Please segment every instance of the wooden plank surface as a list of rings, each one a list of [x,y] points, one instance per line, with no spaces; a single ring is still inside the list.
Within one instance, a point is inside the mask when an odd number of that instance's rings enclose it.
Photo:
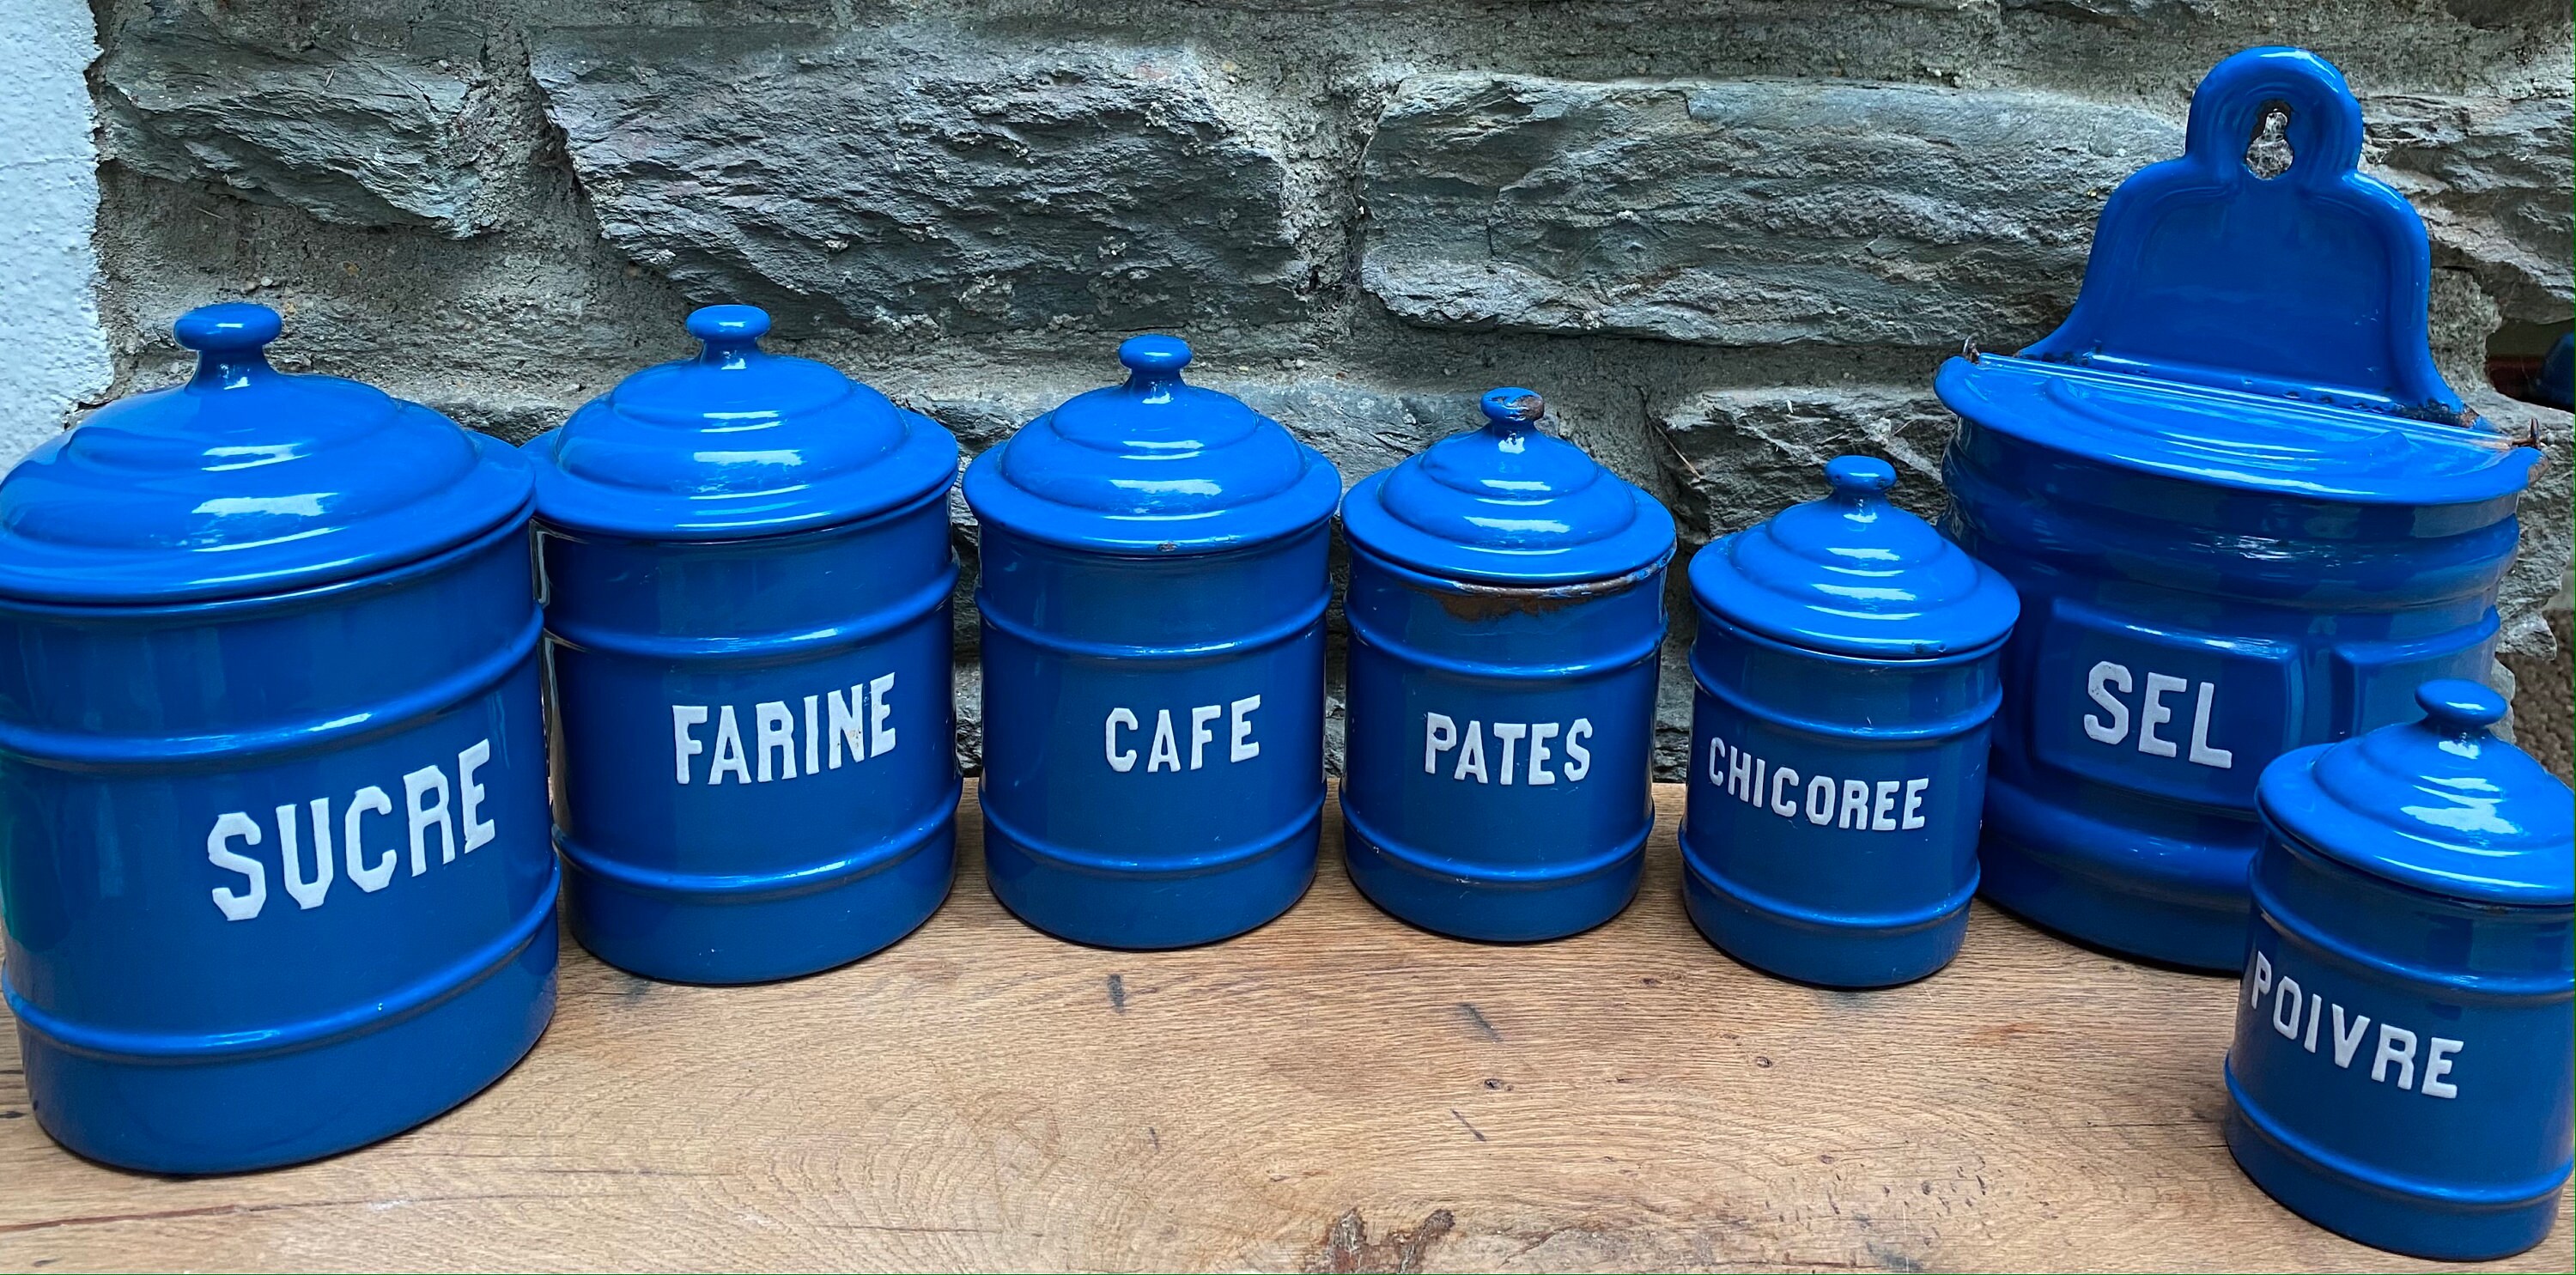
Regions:
[[[459,1111],[376,1147],[294,1170],[175,1181],[105,1170],[56,1149],[29,1115],[12,1029],[0,1049],[0,1267],[54,1271],[203,1268],[1277,1269],[1281,1270],[1864,1269],[2384,1270],[2426,1266],[2345,1242],[2277,1208],[2233,1168],[2218,1131],[2233,982],[2142,967],[2056,942],[1980,905],[1959,962],[1914,987],[1857,995],[1798,987],[1741,968],[1699,939],[1678,903],[1678,787],[1667,788],[1642,897],[1612,925],[1570,940],[1516,949],[1465,944],[1414,931],[1369,908],[1346,881],[1332,830],[1316,886],[1284,920],[1231,943],[1173,954],[1125,954],[1074,947],[1026,930],[993,901],[983,879],[970,791],[955,894],[925,929],[877,958],[809,979],[740,990],[657,985],[601,966],[566,940],[560,1013],[529,1061]],[[2508,1269],[2569,1269],[2569,1211],[2556,1233]]]

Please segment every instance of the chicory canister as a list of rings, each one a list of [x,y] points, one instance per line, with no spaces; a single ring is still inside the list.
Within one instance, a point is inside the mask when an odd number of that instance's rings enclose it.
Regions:
[[[2090,942],[2189,967],[2234,969],[2243,955],[2247,865],[2257,843],[2256,778],[2283,751],[2406,718],[2421,681],[2485,675],[2498,632],[2497,588],[2517,542],[2516,500],[2537,457],[2471,415],[2434,369],[2427,342],[2428,248],[2421,221],[2394,190],[2356,171],[2363,135],[2360,108],[2333,67],[2305,51],[2269,47],[2229,57],[2203,81],[2191,108],[2184,156],[2145,168],[2114,191],[2101,217],[2082,291],[2064,326],[2018,355],[1952,358],[1935,384],[1962,424],[1944,462],[1954,536],[2017,585],[2027,613],[2008,651],[1982,851],[1987,897],[2027,917]],[[2268,179],[2246,167],[2247,143],[2282,109],[2293,160]]]
[[[991,886],[1004,905],[1037,928],[1075,941],[1116,948],[1167,948],[1218,940],[1258,926],[1287,909],[1312,880],[1322,803],[1323,619],[1329,595],[1326,536],[1341,484],[1330,462],[1236,398],[1183,383],[1190,348],[1173,337],[1143,335],[1119,346],[1126,383],[1078,395],[975,458],[962,489],[980,523],[985,843]]]
[[[959,451],[950,433],[819,362],[762,351],[769,316],[752,306],[697,309],[686,322],[702,353],[639,371],[526,445],[535,467],[553,721],[556,840],[566,864],[566,914],[575,937],[604,960],[646,976],[697,983],[737,983],[801,975],[854,960],[896,941],[931,915],[950,889],[959,776],[953,746],[950,596],[957,576],[947,502]]]
[[[2550,1231],[2571,1166],[2571,1066],[2576,1066],[2571,931],[2576,902],[2576,795],[2533,759],[2488,732],[2506,710],[2503,697],[2472,681],[2438,680],[2417,692],[2423,720],[2285,754],[2265,769],[2256,796],[2265,834],[2250,875],[2253,917],[2227,1077],[2229,1148],[2251,1177],[2290,1209],[2355,1240],[2419,1256],[2457,1261],[2500,1257],[2534,1246]]]
[[[327,1156],[390,1135],[450,1108],[502,1074],[534,1044],[554,1008],[556,863],[547,842],[536,607],[526,538],[532,480],[517,451],[362,383],[274,371],[262,350],[281,330],[276,311],[238,302],[189,311],[174,330],[200,360],[187,384],[116,401],[37,449],[0,483],[0,895],[7,907],[6,986],[36,1117],[59,1142],[89,1158],[154,1172],[243,1170]]]
[[[1743,962],[1800,981],[1839,987],[1884,987],[1932,974],[1957,954],[1978,880],[1977,837],[2005,641],[2020,611],[2011,585],[1887,497],[1896,473],[1883,459],[1844,455],[1825,466],[1830,494],[1702,548],[1688,570],[1700,627],[1690,658],[1696,689],[1682,847],[1687,911],[1710,940]]]
[[[1634,897],[1652,820],[1651,769],[1658,651],[1666,628],[1662,581],[1675,544],[1673,519],[1657,500],[1539,428],[1544,404],[1535,392],[1507,387],[1484,395],[1485,427],[1440,440],[1421,454],[1360,481],[1343,501],[1342,522],[1350,547],[1347,767],[1341,792],[1348,871],[1363,894],[1398,918],[1438,932],[1488,941],[1534,941],[1579,932],[1611,919]]]

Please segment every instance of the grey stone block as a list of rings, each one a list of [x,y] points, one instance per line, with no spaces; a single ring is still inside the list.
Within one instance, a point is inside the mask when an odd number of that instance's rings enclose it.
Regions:
[[[1823,465],[1839,454],[1867,454],[1886,459],[1898,468],[1899,481],[1891,496],[1897,503],[1927,517],[1936,516],[1947,499],[1940,485],[1940,457],[1956,427],[1956,419],[1930,392],[1924,387],[1882,385],[1720,389],[1690,398],[1661,414],[1661,427],[1673,445],[1671,460],[1683,498],[1675,511],[1687,541],[1701,542],[1757,524],[1790,504],[1825,496]]]
[[[829,38],[799,27],[685,31],[651,29],[550,34],[531,65],[607,240],[699,301],[735,299],[767,303],[787,326],[824,322],[925,340],[942,334],[1278,321],[1304,314],[1310,270],[1288,225],[1283,160],[1232,119],[1216,74],[1188,49],[989,41],[942,29],[892,28]]]
[[[2576,185],[2576,162],[2571,162],[2570,97],[2563,92],[2518,98],[2373,95],[2363,101],[2370,171],[2401,191],[2424,218],[2439,265],[2472,271],[2507,320],[2564,323],[2571,308],[2571,187]]]
[[[95,71],[103,156],[164,180],[216,183],[252,200],[293,206],[329,222],[361,226],[419,226],[456,239],[487,229],[492,218],[477,209],[487,94],[456,65],[378,53],[312,51],[285,53],[250,47],[187,27],[152,27],[117,40]]]
[[[1625,335],[1728,346],[1874,343],[1953,348],[1965,337],[1997,349],[2041,336],[2071,304],[2102,199],[2130,171],[2180,152],[2180,128],[2147,110],[2055,94],[1910,85],[1788,81],[1674,81],[1635,85],[1456,73],[1407,80],[1385,105],[1363,163],[1362,189],[1369,219],[1361,282],[1399,317],[1425,326]]]

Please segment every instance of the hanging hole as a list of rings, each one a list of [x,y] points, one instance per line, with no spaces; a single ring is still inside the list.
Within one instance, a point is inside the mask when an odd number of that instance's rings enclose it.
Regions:
[[[2249,141],[2243,156],[2243,162],[2247,170],[2259,179],[2268,180],[2278,177],[2291,167],[2295,157],[2286,134],[2291,111],[2286,103],[2275,101],[2264,105],[2260,124]]]

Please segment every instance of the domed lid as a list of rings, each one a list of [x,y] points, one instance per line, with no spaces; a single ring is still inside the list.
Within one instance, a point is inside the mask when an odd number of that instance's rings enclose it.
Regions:
[[[1674,523],[1660,501],[1603,468],[1579,448],[1538,429],[1545,408],[1539,395],[1526,389],[1502,388],[1485,393],[1481,404],[1488,421],[1483,428],[1451,435],[1414,457],[1362,480],[1343,502],[1344,528],[1355,543],[1429,575],[1503,584],[1546,585],[1617,577],[1661,563],[1675,548]]]
[[[253,303],[225,303],[191,310],[173,325],[179,343],[200,353],[196,371],[186,385],[124,397],[38,448],[0,482],[0,594],[41,601],[155,603],[270,592],[363,574],[432,555],[524,514],[531,495],[528,468],[511,447],[465,430],[432,410],[351,380],[276,372],[262,351],[282,330],[277,312]]]
[[[1035,539],[1070,547],[1130,552],[1205,552],[1234,548],[1292,534],[1329,518],[1340,493],[1340,477],[1328,460],[1234,397],[1184,384],[1179,373],[1192,359],[1188,345],[1173,337],[1145,334],[1125,341],[1117,354],[1130,373],[1124,384],[1083,393],[1027,424],[971,463],[962,490],[978,517]]]
[[[2263,771],[2257,792],[2266,816],[2319,852],[2358,870],[2445,897],[2491,904],[2566,907],[2576,902],[2576,794],[2527,754],[2493,736],[2487,728],[2506,714],[2506,703],[2498,693],[2473,681],[2446,679],[2423,683],[2415,697],[2427,716],[2416,722],[2389,726],[2338,743],[2305,747],[2283,755]]]
[[[2429,249],[2422,221],[2397,191],[2357,170],[2364,136],[2361,109],[2336,68],[2304,49],[2251,48],[2219,63],[2194,92],[2182,156],[2143,168],[2112,192],[2100,217],[2080,293],[2063,325],[2017,355],[1951,358],[1936,375],[1935,390],[1954,411],[2006,436],[2109,465],[2220,487],[2365,504],[2431,505],[2482,502],[2522,491],[2539,454],[2483,427],[2436,371],[2428,343]],[[2290,165],[2268,178],[2247,167],[2246,150],[2275,111],[2285,111]]]
[[[758,307],[721,304],[693,311],[685,327],[704,344],[700,355],[642,369],[576,411],[563,426],[532,439],[540,519],[562,528],[635,538],[730,539],[784,533],[857,520],[912,503],[953,480],[959,448],[947,430],[820,362],[766,353],[757,344],[771,321]]]
[[[1894,506],[1884,494],[1895,482],[1893,466],[1874,457],[1843,456],[1824,467],[1832,492],[1827,498],[1790,507],[1767,522],[1711,543],[1694,557],[1688,574],[1698,603],[1754,632],[1792,645],[1830,653],[1881,658],[1930,658],[1973,650],[2004,638],[2018,617],[2018,597],[2000,574],[1976,561],[1919,517]]]

